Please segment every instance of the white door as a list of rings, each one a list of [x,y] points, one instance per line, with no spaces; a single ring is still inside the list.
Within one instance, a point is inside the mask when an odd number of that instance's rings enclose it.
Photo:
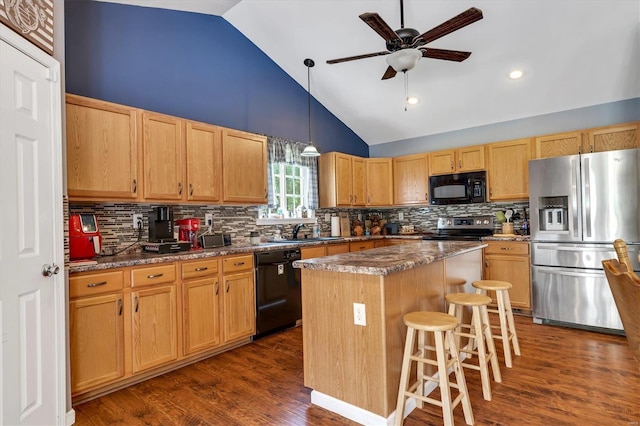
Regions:
[[[60,96],[59,82],[55,82],[55,74],[60,71],[57,63],[45,55],[49,68],[21,50],[30,51],[30,45],[21,43],[0,27],[0,130],[0,300],[2,343],[0,354],[1,397],[0,420],[1,424],[65,424],[64,314],[64,273],[55,265],[63,266],[64,258],[62,238],[62,196],[60,122]],[[38,58],[38,51],[32,55]]]

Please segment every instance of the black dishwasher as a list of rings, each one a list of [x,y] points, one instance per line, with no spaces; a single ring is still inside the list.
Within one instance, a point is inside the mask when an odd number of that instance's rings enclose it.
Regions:
[[[300,270],[293,267],[292,262],[301,259],[300,249],[287,249],[255,253],[256,275],[256,333],[254,340],[277,331],[295,326],[302,316],[301,299],[301,275]]]

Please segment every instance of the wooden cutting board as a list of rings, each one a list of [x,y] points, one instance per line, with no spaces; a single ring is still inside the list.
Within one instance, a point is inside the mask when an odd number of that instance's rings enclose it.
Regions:
[[[340,224],[341,236],[343,237],[347,237],[351,236],[351,225],[348,213],[344,212],[340,212],[339,214],[340,220]]]

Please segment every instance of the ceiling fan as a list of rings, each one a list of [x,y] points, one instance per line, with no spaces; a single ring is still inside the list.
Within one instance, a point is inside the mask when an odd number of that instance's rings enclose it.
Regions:
[[[387,51],[383,51],[335,59],[327,60],[327,64],[332,64],[384,55],[390,55],[387,59],[388,67],[381,79],[385,80],[393,77],[399,72],[405,72],[413,68],[421,57],[461,62],[470,56],[471,52],[430,48],[424,46],[429,43],[462,28],[483,18],[482,11],[474,7],[470,8],[449,20],[421,34],[416,29],[404,27],[404,19],[403,0],[400,0],[401,28],[395,31],[376,13],[364,13],[358,16],[386,41]]]

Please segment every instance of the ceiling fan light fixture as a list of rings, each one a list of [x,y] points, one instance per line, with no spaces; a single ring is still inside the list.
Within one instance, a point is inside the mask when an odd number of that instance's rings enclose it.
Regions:
[[[386,61],[396,72],[405,72],[410,70],[414,68],[418,61],[422,56],[422,52],[418,49],[411,48],[409,49],[404,49],[396,51],[387,56]]]
[[[524,76],[522,75],[524,74],[522,70],[516,69],[517,70],[512,70],[509,74],[509,78],[515,80],[519,79]]]
[[[411,105],[415,105],[419,103],[419,99],[418,98],[414,96],[411,96],[407,98],[407,104]]]
[[[320,154],[316,147],[313,145],[311,137],[311,105],[310,82],[310,68],[316,65],[312,59],[306,58],[303,62],[307,69],[307,76],[308,108],[308,120],[309,140],[308,144],[300,155],[304,157],[316,157],[320,156]]]

